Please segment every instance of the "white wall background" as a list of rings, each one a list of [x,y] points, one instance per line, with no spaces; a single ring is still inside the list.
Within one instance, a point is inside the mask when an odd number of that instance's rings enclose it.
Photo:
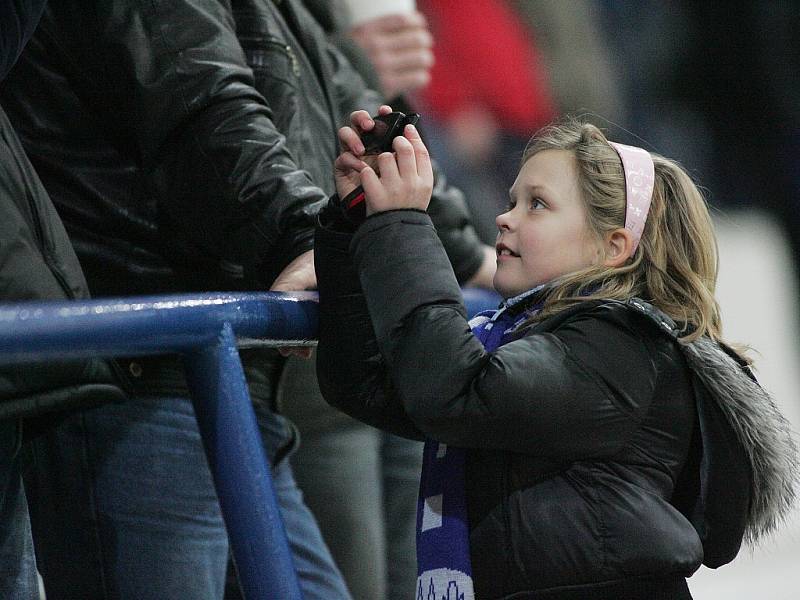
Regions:
[[[762,385],[772,393],[796,431],[800,431],[800,343],[798,290],[788,251],[788,244],[779,225],[765,214],[747,212],[717,215],[716,221],[720,255],[720,269],[718,294],[723,316],[724,337],[731,341],[745,343],[759,352],[755,356],[756,373]],[[754,550],[745,548],[732,563],[716,570],[703,568],[688,580],[695,600],[800,600],[800,511],[796,510],[791,520],[770,543]]]

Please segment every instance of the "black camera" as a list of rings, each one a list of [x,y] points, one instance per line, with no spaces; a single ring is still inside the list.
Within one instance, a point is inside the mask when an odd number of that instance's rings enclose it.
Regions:
[[[361,137],[367,155],[378,154],[392,150],[392,143],[395,137],[402,135],[405,126],[409,124],[416,125],[420,119],[420,115],[416,113],[410,113],[407,115],[401,112],[393,112],[388,114],[375,116],[373,120],[375,124],[373,129],[364,133]]]
[[[395,137],[402,135],[405,126],[409,124],[416,125],[421,117],[418,113],[411,113],[393,112],[388,114],[372,117],[375,124],[374,128],[368,132],[363,133],[361,137],[367,155],[373,155],[392,151],[392,143]],[[336,195],[332,197],[327,206],[320,214],[319,218],[322,225],[337,223],[350,229],[354,229],[363,222],[366,217],[365,195],[362,187],[359,186],[344,198],[340,198]]]

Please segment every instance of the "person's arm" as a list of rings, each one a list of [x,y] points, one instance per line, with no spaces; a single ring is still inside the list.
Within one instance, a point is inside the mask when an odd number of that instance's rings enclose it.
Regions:
[[[335,204],[329,204],[320,215],[315,237],[315,262],[318,280],[320,318],[317,357],[317,374],[321,392],[327,402],[357,419],[384,430],[414,439],[423,439],[423,435],[406,414],[395,393],[377,345],[369,314],[350,252],[354,223],[342,214]],[[340,142],[344,150],[335,163],[334,173],[338,196],[345,199],[361,182],[364,169],[371,169],[362,158],[368,159],[375,168],[392,154],[385,153],[376,159],[364,156],[364,146],[358,133],[371,130],[375,124],[369,113],[362,110],[350,114],[350,126],[339,130]],[[429,163],[425,180],[419,179],[416,194],[427,204],[433,179]],[[392,109],[385,105],[378,109],[379,114],[387,114]],[[405,152],[406,164],[410,158]]]
[[[629,438],[647,410],[653,394],[656,376],[646,339],[611,313],[600,308],[566,323],[553,333],[529,335],[488,354],[470,330],[457,284],[428,216],[415,210],[381,212],[368,219],[354,235],[351,248],[382,360],[394,394],[415,426],[429,437],[455,446],[494,448],[569,460],[614,455]]]
[[[349,252],[352,234],[339,232],[334,229],[318,226],[315,238],[316,265],[320,302],[319,344],[317,350],[317,374],[321,392],[328,403],[356,419],[380,429],[413,439],[422,439],[423,435],[408,417],[392,391],[385,367],[377,345],[364,298]]]
[[[462,191],[449,184],[444,172],[434,164],[434,187],[428,211],[433,220],[460,284],[490,288],[496,264],[491,249],[481,242],[475,229],[471,215]],[[367,60],[352,64],[342,55],[341,48],[334,42],[341,38],[341,32],[336,32],[338,37],[334,37],[329,49],[334,69],[332,80],[338,105],[349,111],[373,107],[380,94],[368,88],[364,81],[377,80],[376,73],[383,78],[385,69],[379,69]],[[405,95],[395,99],[400,104],[393,104],[394,109],[408,112],[413,109]],[[408,17],[411,23],[416,23],[412,29],[418,29],[420,25],[416,17]],[[426,44],[423,40],[415,52],[426,51]],[[422,128],[426,117],[422,115]],[[418,35],[421,31],[416,31],[412,36]],[[404,17],[400,22],[407,22]]]
[[[528,335],[489,354],[470,330],[457,281],[427,213],[433,178],[429,154],[413,126],[407,126],[403,136],[394,139],[393,152],[378,156],[379,175],[357,157],[362,153],[355,130],[344,128],[339,135],[347,149],[336,161],[337,192],[346,195],[358,180],[365,191],[367,220],[354,233],[350,248],[361,285],[390,390],[413,423],[429,437],[454,446],[496,448],[568,460],[606,456],[618,451],[634,432],[653,396],[656,375],[651,356],[652,350],[643,335],[620,319],[609,318],[615,312],[598,310],[566,322],[554,333]]]
[[[473,224],[472,217],[461,189],[449,185],[444,173],[433,163],[434,187],[427,211],[434,225],[452,266],[459,284],[491,288],[493,275],[496,268],[496,258],[494,250],[481,242]]]
[[[313,217],[325,194],[295,163],[283,137],[273,123],[271,109],[254,87],[253,76],[239,43],[228,3],[215,0],[180,0],[175,2],[97,1],[88,5],[76,1],[53,6],[53,21],[65,21],[64,32],[85,31],[80,41],[62,40],[79,49],[78,62],[104,89],[84,91],[100,112],[109,116],[110,131],[137,154],[162,211],[181,235],[212,257],[244,265],[248,282],[267,286],[287,264],[308,252],[312,247]]]

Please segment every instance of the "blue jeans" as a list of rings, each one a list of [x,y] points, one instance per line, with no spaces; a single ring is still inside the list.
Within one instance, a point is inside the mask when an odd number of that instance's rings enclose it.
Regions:
[[[223,598],[229,544],[189,399],[178,397],[139,396],[123,404],[108,405],[72,416],[52,433],[34,442],[34,462],[29,489],[35,543],[48,599],[218,600]],[[295,483],[286,456],[273,467],[274,486],[305,599],[337,599],[350,597]],[[270,457],[287,444],[287,422],[266,410],[259,415],[259,425]]]
[[[2,422],[0,426],[0,598],[7,600],[35,600],[39,598],[39,593],[35,558],[25,492],[22,482],[20,463],[21,439],[21,430],[18,422]]]

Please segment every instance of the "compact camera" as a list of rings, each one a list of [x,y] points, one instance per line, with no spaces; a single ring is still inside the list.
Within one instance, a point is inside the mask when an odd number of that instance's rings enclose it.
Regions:
[[[411,113],[407,115],[401,112],[391,112],[391,113],[372,117],[375,124],[373,129],[367,132],[362,135],[362,141],[365,147],[365,154],[378,154],[392,150],[392,143],[395,137],[402,135],[405,126],[409,124],[416,125],[420,119],[420,115],[416,113]]]
[[[392,143],[395,137],[402,135],[405,126],[409,124],[416,125],[420,118],[420,114],[414,113],[391,112],[391,113],[372,117],[375,124],[373,129],[362,134],[361,138],[365,148],[365,154],[374,155],[392,150]],[[323,223],[330,222],[336,222],[348,225],[351,229],[356,227],[366,219],[365,195],[362,187],[359,186],[344,198],[333,197],[326,208],[320,215],[320,219]]]

